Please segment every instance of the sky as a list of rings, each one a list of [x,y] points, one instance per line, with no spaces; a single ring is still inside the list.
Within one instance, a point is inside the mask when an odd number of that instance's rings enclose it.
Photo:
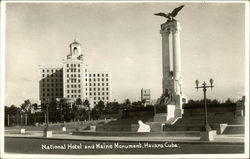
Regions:
[[[122,103],[127,97],[132,101],[140,100],[140,92],[141,88],[151,89],[152,100],[159,98],[162,92],[162,61],[160,25],[166,21],[164,18],[152,15],[159,12],[168,12],[182,4],[186,5],[179,13],[176,18],[181,24],[182,30],[180,34],[183,84],[183,92],[188,99],[203,99],[203,90],[195,91],[195,79],[208,82],[210,78],[214,79],[214,90],[207,90],[207,97],[211,99],[225,100],[229,98],[238,99],[244,94],[245,88],[245,11],[244,4],[240,3],[148,3],[7,3],[6,8],[5,86],[5,105],[14,105],[19,106],[26,99],[39,99],[39,66],[44,67],[62,67],[62,61],[69,52],[69,44],[75,40],[81,44],[82,50],[90,71],[109,71],[112,76],[112,97]]]

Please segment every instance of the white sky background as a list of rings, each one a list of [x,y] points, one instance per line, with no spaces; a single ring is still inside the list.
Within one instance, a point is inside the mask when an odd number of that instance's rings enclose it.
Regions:
[[[131,101],[139,100],[141,88],[150,88],[153,100],[161,96],[162,90],[162,69],[160,24],[165,22],[164,18],[152,15],[158,12],[170,12],[181,3],[108,3],[104,4],[98,3],[32,3],[7,3],[6,8],[6,55],[5,100],[6,105],[14,104],[18,106],[26,99],[39,99],[39,72],[38,65],[45,67],[62,67],[62,61],[69,52],[69,44],[76,38],[78,42],[82,44],[82,50],[90,70],[105,70],[111,72],[112,80],[113,98],[121,102],[128,97]],[[181,45],[183,88],[184,94],[190,99],[203,99],[203,91],[196,92],[194,80],[198,79],[202,82],[213,78],[215,87],[212,92],[208,89],[207,94],[208,98],[222,100],[229,98],[235,99],[243,95],[245,78],[244,39],[245,30],[244,26],[245,16],[244,4],[228,3],[184,3],[185,7],[180,11],[176,18],[180,21],[182,29],[181,36]]]

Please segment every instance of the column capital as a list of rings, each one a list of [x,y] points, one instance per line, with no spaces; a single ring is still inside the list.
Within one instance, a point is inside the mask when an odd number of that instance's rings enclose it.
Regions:
[[[161,33],[163,33],[173,31],[181,31],[181,29],[180,22],[176,21],[168,21],[168,22],[161,24]]]

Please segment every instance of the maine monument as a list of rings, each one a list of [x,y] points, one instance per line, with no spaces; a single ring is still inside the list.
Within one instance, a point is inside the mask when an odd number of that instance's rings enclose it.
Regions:
[[[166,17],[167,19],[166,23],[161,24],[161,28],[160,32],[162,37],[162,67],[163,73],[162,84],[162,88],[163,92],[161,97],[158,101],[154,117],[154,122],[165,122],[168,124],[174,124],[178,119],[182,117],[183,112],[182,105],[187,102],[187,98],[183,94],[182,86],[181,63],[180,35],[181,29],[180,23],[176,20],[174,18],[178,13],[185,5],[175,8],[172,12],[167,14],[163,13],[158,13],[154,15]]]

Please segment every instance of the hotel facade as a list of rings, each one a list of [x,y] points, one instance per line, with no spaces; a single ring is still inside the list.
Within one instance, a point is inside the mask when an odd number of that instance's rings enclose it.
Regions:
[[[94,105],[101,101],[105,103],[112,101],[111,78],[111,74],[109,72],[101,71],[96,72],[90,71],[88,69],[84,56],[81,51],[81,44],[75,41],[70,44],[70,51],[65,60],[63,60],[63,66],[60,68],[40,68],[41,79],[39,82],[39,94],[41,103],[45,103],[45,102],[59,99],[64,98],[70,101],[74,101],[78,98],[82,99],[83,101],[87,99]]]

